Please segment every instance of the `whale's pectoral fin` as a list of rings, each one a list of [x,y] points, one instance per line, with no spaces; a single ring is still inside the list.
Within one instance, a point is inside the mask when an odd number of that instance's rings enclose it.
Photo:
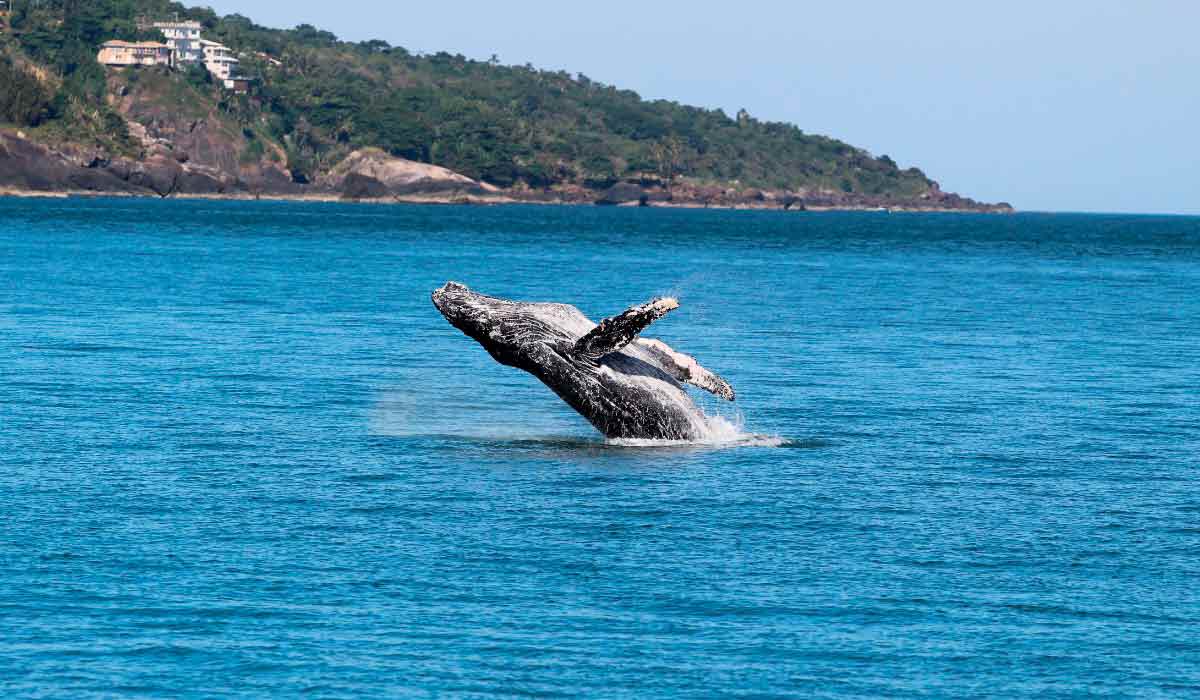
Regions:
[[[572,350],[575,355],[595,361],[610,353],[618,351],[633,341],[639,333],[653,322],[680,305],[675,298],[658,298],[647,303],[633,307],[616,316],[604,319],[593,329],[576,342]]]
[[[735,391],[725,379],[703,367],[692,357],[674,350],[664,342],[652,339],[638,338],[637,344],[654,356],[667,371],[679,381],[689,383],[728,401],[735,400]]]

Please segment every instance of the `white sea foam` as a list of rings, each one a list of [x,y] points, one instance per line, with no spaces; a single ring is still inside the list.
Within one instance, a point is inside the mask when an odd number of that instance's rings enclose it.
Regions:
[[[702,437],[692,440],[675,440],[624,438],[612,438],[605,441],[608,445],[622,447],[670,447],[677,448],[690,446],[716,448],[739,447],[781,447],[789,442],[781,437],[745,432],[740,413],[731,420],[723,416],[705,416],[706,431]]]

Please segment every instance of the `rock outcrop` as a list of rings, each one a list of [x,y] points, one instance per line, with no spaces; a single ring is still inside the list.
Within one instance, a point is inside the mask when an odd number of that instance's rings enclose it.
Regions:
[[[601,205],[646,204],[649,199],[648,193],[643,188],[636,184],[627,182],[621,182],[614,185],[601,194],[595,203]]]
[[[21,133],[0,130],[0,189],[25,190],[34,192],[81,191],[119,193],[137,193],[143,189],[105,167],[82,167],[63,154],[24,138]]]
[[[367,148],[352,152],[316,182],[318,188],[337,193],[349,199],[378,198],[426,193],[438,193],[457,192],[479,194],[498,191],[497,189],[440,166],[416,162],[393,156],[378,148]]]

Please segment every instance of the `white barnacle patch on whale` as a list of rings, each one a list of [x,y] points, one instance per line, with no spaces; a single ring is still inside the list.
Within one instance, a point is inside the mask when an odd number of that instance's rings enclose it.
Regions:
[[[576,308],[568,304],[517,302],[478,294],[460,283],[449,282],[431,295],[434,305],[451,324],[481,344],[498,362],[532,373],[607,437],[670,440],[703,440],[711,430],[711,423],[680,384],[687,381],[730,401],[735,393],[725,380],[702,367],[691,357],[675,351],[661,341],[639,340],[638,333],[680,305],[675,298],[661,298],[633,307],[596,325]]]

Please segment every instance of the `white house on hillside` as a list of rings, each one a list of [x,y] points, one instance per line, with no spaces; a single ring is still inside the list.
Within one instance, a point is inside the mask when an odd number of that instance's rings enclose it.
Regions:
[[[146,42],[135,44],[127,42],[111,41],[104,44],[98,58],[101,63],[111,66],[144,65],[160,65],[177,66],[188,63],[201,63],[212,76],[220,81],[228,89],[241,93],[248,92],[253,79],[238,76],[239,60],[230,48],[218,42],[201,38],[202,24],[196,21],[179,21],[177,16],[175,21],[151,21],[147,18],[139,18],[137,25],[142,30],[158,29],[166,39],[165,45]],[[0,6],[4,6],[6,0],[0,0]]]
[[[199,43],[202,49],[204,65],[213,76],[223,81],[227,81],[236,73],[239,61],[233,54],[232,50],[220,43],[201,39]]]
[[[201,46],[201,33],[202,25],[195,21],[176,21],[174,22],[154,22],[151,26],[161,31],[166,39],[166,42],[176,54],[175,59],[179,63],[190,62],[198,62],[204,60],[204,56]]]

